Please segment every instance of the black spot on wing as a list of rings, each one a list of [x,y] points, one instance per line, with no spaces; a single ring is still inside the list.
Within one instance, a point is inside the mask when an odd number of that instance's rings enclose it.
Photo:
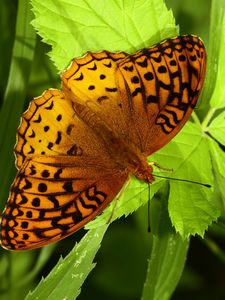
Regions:
[[[47,107],[44,108],[47,110],[52,110],[52,109],[54,105],[53,101],[51,101],[51,104]]]
[[[116,86],[115,88],[109,88],[107,87],[104,89],[108,92],[116,92],[117,90]]]

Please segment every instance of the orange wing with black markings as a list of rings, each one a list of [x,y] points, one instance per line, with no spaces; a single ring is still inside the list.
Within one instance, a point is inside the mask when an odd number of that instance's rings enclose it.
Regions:
[[[101,156],[105,157],[107,152],[104,146],[99,139],[97,135],[94,134],[94,130],[87,126],[75,113],[73,106],[73,102],[65,97],[61,91],[55,89],[51,89],[44,92],[42,96],[36,98],[31,102],[29,107],[22,117],[20,126],[17,131],[17,143],[15,147],[16,161],[17,167],[20,168],[27,157],[32,157],[36,155],[44,155],[53,156],[57,155],[80,156],[84,155],[96,157]]]
[[[36,248],[61,239],[67,236],[83,226],[97,215],[111,202],[123,185],[127,178],[127,173],[115,172],[101,160],[101,162],[90,160],[87,157],[84,165],[84,158],[57,156],[52,157],[48,156],[36,156],[26,160],[19,172],[12,186],[10,196],[5,210],[2,216],[1,231],[1,242],[3,247],[12,250],[24,250]]]
[[[120,168],[111,160],[104,141],[94,131],[94,125],[99,128],[99,122],[92,122],[92,129],[76,115],[73,106],[73,102],[68,100],[60,90],[47,90],[41,97],[32,100],[28,110],[24,114],[18,132],[18,139],[15,149],[19,171],[12,186],[7,205],[2,215],[1,226],[1,243],[4,248],[15,250],[24,250],[36,248],[57,240],[61,239],[77,230],[98,214],[110,203],[120,190],[127,178],[128,173]]]
[[[206,66],[206,54],[203,42],[198,37],[190,35],[186,35],[163,41],[163,42],[148,49],[144,49],[139,51],[133,55],[127,56],[123,61],[119,62],[119,67],[117,73],[118,86],[121,94],[122,104],[127,115],[127,124],[130,129],[133,142],[138,144],[138,146],[145,155],[148,156],[159,149],[170,141],[181,129],[187,121],[196,104],[201,92],[204,82]]]

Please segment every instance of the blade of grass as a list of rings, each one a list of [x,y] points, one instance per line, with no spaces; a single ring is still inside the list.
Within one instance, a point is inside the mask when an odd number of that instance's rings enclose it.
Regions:
[[[9,187],[11,183],[11,179],[15,171],[13,152],[13,146],[15,142],[16,131],[19,121],[19,116],[23,110],[27,86],[36,42],[35,33],[30,24],[31,20],[33,17],[30,6],[28,1],[24,0],[19,0],[18,5],[16,26],[16,30],[11,61],[10,70],[2,106],[0,112],[1,125],[0,128],[0,179],[1,183],[0,200],[0,208],[1,211],[8,196]],[[1,288],[6,288],[5,293],[1,295],[1,299],[13,299],[13,288],[12,290],[13,282],[12,283],[13,277],[12,273],[19,271],[16,267],[11,264],[13,253],[8,253],[7,257],[8,259],[8,266],[6,272],[6,286],[2,280],[1,283]],[[14,290],[15,294],[19,294],[19,290]]]
[[[210,23],[210,27],[209,38],[210,36],[208,51],[207,50],[208,55],[207,64],[207,70],[205,82],[204,87],[201,98],[203,102],[199,105],[203,104],[208,103],[212,96],[215,86],[217,76],[218,68],[218,63],[220,48],[222,34],[223,28],[223,22],[222,22],[225,11],[225,0],[212,0],[211,9]]]
[[[188,239],[183,240],[179,234],[173,229],[169,218],[167,206],[168,206],[167,200],[168,196],[168,186],[163,191],[155,196],[151,204],[151,216],[152,222],[151,226],[153,234],[153,245],[148,267],[146,280],[144,286],[142,297],[141,300],[169,300],[177,285],[183,270],[186,258],[189,243]]]
[[[11,63],[9,76],[3,102],[0,113],[1,126],[0,127],[0,179],[1,183],[0,200],[0,209],[3,207],[8,195],[9,186],[11,182],[12,175],[15,171],[14,165],[13,148],[15,143],[16,129],[19,123],[19,117],[23,109],[28,81],[34,53],[36,40],[34,31],[30,23],[33,17],[29,1],[24,0],[20,0],[18,4],[18,10],[16,26],[16,32]]]
[[[33,269],[28,273],[26,277],[25,277],[21,280],[15,284],[15,287],[20,287],[25,285],[30,282],[37,276],[41,269],[42,269],[49,259],[56,247],[56,243],[49,245],[42,248],[36,261]]]
[[[210,101],[210,105],[213,109],[224,108],[225,106],[224,100],[225,94],[224,90],[225,80],[225,55],[224,51],[225,45],[225,8],[223,12],[222,28],[219,32],[215,32],[214,35],[218,37],[220,40],[220,45],[217,64],[218,64],[217,72],[217,76],[215,84],[215,88],[211,98]]]

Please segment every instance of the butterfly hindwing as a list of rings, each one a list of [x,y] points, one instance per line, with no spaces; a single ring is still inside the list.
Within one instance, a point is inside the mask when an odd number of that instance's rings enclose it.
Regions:
[[[36,248],[49,243],[63,238],[81,228],[103,210],[115,197],[122,187],[127,178],[127,173],[118,171],[104,164],[104,160],[98,161],[97,159],[93,160],[88,158],[84,159],[79,157],[49,156],[35,156],[32,158],[27,159],[18,173],[12,186],[8,202],[6,207],[2,215],[1,228],[1,242],[3,247],[13,250],[24,250]]]

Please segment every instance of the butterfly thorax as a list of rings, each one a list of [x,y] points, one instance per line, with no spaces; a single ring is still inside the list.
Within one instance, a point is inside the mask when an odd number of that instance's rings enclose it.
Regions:
[[[152,171],[153,171],[152,166],[149,165],[147,161],[147,157],[145,157],[138,147],[133,144],[129,142],[125,142],[123,139],[117,138],[112,138],[111,136],[110,143],[110,155],[113,160],[123,169],[126,169],[126,171],[134,175],[137,179],[142,180],[148,183],[150,183],[154,181],[154,176],[153,178]]]
[[[148,183],[152,183],[155,180],[153,175],[152,174],[153,169],[152,168],[151,166],[147,164],[147,161],[145,161],[145,164],[140,164],[135,172],[133,173],[137,179],[142,180]]]
[[[154,180],[154,178],[152,174],[153,169],[152,168],[148,163],[146,158],[142,157],[138,157],[138,155],[130,151],[126,153],[127,155],[126,159],[125,157],[122,163],[126,167],[128,171],[134,175],[137,179],[142,180],[148,183],[152,183]]]

